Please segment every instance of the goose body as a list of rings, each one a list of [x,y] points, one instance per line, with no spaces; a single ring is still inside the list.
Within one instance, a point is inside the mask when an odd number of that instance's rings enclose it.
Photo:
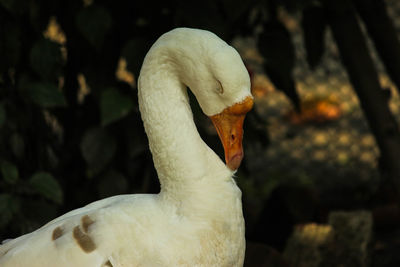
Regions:
[[[115,196],[95,202],[57,218],[35,231],[0,245],[0,267],[23,267],[72,266],[76,267],[127,266],[243,266],[245,245],[241,198],[241,192],[232,177],[243,155],[241,148],[241,128],[245,114],[251,107],[250,81],[245,67],[237,52],[214,34],[203,30],[178,28],[161,36],[146,55],[138,82],[139,106],[161,186],[160,194],[140,194]],[[204,113],[213,119],[224,146],[227,165],[204,143],[197,132],[189,105],[186,86],[193,91]]]

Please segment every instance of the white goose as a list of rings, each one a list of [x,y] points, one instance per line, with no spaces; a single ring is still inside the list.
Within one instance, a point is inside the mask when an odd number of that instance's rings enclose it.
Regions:
[[[0,247],[0,267],[53,267],[72,266],[76,267],[127,266],[243,266],[245,243],[241,199],[241,192],[232,178],[242,159],[242,126],[244,117],[253,104],[248,73],[237,51],[212,33],[203,30],[179,28],[162,35],[152,47],[145,58],[139,78],[139,98],[140,110],[161,185],[161,193],[154,195],[148,194],[120,195],[95,202],[57,218],[35,231],[10,241]],[[193,91],[204,113],[210,116],[218,132],[224,147],[227,165],[202,141],[196,129],[188,101],[186,85]]]

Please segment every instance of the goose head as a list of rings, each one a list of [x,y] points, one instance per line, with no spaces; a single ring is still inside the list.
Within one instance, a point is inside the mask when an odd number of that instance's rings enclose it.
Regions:
[[[181,74],[180,80],[189,87],[196,97],[202,110],[212,121],[216,129],[224,148],[226,165],[232,170],[237,170],[243,157],[242,139],[243,133],[243,124],[246,113],[250,111],[253,105],[253,98],[250,91],[250,80],[248,72],[238,52],[214,34],[209,32],[204,31],[206,37],[200,38],[191,44],[197,49],[191,49],[191,57],[180,57],[182,71],[178,72]],[[203,43],[207,41],[206,45]]]

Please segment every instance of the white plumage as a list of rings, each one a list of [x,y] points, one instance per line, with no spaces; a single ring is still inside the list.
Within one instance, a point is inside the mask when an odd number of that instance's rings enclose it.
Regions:
[[[215,35],[206,31],[179,27],[161,36],[148,53],[144,61],[138,82],[140,110],[161,185],[161,193],[154,195],[148,194],[120,195],[95,202],[57,218],[35,231],[10,241],[0,246],[0,267],[55,267],[72,266],[76,267],[125,266],[243,266],[245,245],[241,198],[241,194],[232,177],[233,173],[201,139],[196,129],[188,101],[186,86],[190,87],[206,115],[216,116],[231,107],[251,99],[249,76],[238,53]]]

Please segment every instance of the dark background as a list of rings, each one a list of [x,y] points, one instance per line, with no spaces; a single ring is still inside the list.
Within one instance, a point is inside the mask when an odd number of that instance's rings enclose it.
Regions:
[[[393,0],[327,0],[177,1],[152,2],[148,1],[0,0],[0,239],[12,238],[34,230],[57,216],[101,198],[123,193],[158,193],[159,187],[137,105],[136,81],[145,53],[161,34],[176,27],[192,27],[210,30],[239,50],[251,75],[256,104],[245,123],[245,159],[237,175],[237,181],[242,190],[248,247],[247,266],[369,266],[398,266],[399,233],[400,137],[398,125],[400,76],[400,45],[398,37],[400,5]],[[223,157],[221,143],[192,96],[192,106],[199,131],[208,144]],[[312,227],[313,237],[293,247],[289,238],[294,229],[307,234],[308,225]],[[340,209],[344,221],[355,227],[345,228],[347,239],[342,240],[334,218]],[[306,262],[303,251],[311,251],[313,260]],[[335,233],[326,240],[325,229]]]

